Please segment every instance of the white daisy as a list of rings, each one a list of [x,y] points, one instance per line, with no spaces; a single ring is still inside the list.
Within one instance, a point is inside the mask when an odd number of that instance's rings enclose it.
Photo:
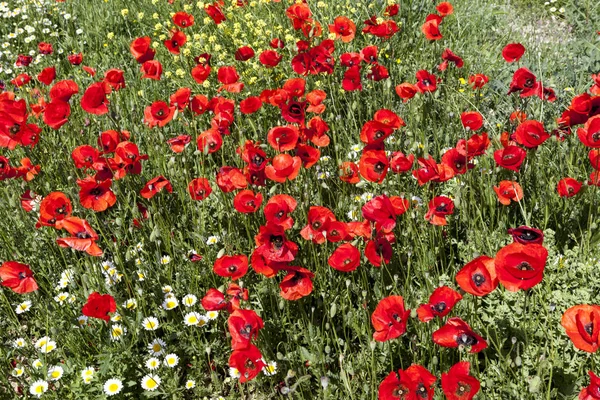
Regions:
[[[115,341],[119,340],[126,334],[127,330],[126,328],[119,324],[113,324],[111,328],[110,336],[113,341]]]
[[[197,298],[196,296],[192,294],[188,294],[182,298],[182,303],[187,307],[191,307],[196,304],[197,300]]]
[[[123,307],[129,310],[135,310],[137,307],[137,300],[133,298],[127,300],[126,301],[123,305]]]
[[[12,370],[11,375],[14,377],[18,377],[22,376],[24,372],[24,368],[21,366],[17,366]]]
[[[16,314],[21,314],[30,310],[32,303],[32,302],[28,300],[19,304],[15,309]]]
[[[46,336],[41,338],[35,343],[35,348],[39,350],[41,352],[46,354],[51,352],[56,349],[56,342],[55,342],[50,338]]]
[[[275,361],[271,361],[271,362],[266,363],[265,367],[262,370],[264,374],[268,376],[272,376],[276,374],[277,370],[277,364]]]
[[[93,378],[95,371],[93,367],[88,367],[81,371],[81,375],[82,379],[85,384],[90,384]]]
[[[154,356],[158,356],[164,354],[165,350],[166,343],[162,340],[158,338],[152,342],[148,345],[149,353]]]
[[[35,359],[31,364],[33,368],[37,370],[38,369],[42,367],[42,361],[39,359]]]
[[[163,255],[160,260],[160,263],[163,265],[169,264],[171,260],[170,256],[168,255]]]
[[[119,393],[122,389],[123,385],[121,380],[115,379],[114,378],[106,381],[103,387],[104,393],[108,396],[112,396]]]
[[[166,297],[162,305],[162,307],[166,310],[171,310],[177,307],[179,303],[178,302],[177,298],[175,296],[171,295]]]
[[[231,378],[236,379],[240,378],[241,374],[239,370],[237,368],[231,367],[229,369],[229,374]]]
[[[142,324],[145,330],[151,331],[155,330],[159,327],[159,323],[157,318],[153,317],[146,317],[142,322]]]
[[[25,339],[21,338],[17,338],[13,343],[13,346],[16,348],[21,348],[25,347],[26,343]]]
[[[157,369],[160,365],[160,361],[159,359],[155,357],[152,357],[148,359],[145,364],[146,368],[153,370]]]
[[[149,374],[145,376],[144,376],[141,382],[141,385],[144,390],[152,391],[156,390],[159,386],[161,382],[161,378],[156,375],[153,375]]]
[[[206,242],[207,245],[213,245],[219,242],[220,238],[217,236],[209,236]]]
[[[210,320],[214,320],[218,317],[219,313],[219,312],[215,310],[213,311],[209,311],[206,313],[206,317]]]
[[[206,317],[197,312],[189,312],[191,313],[187,313],[184,317],[184,324],[187,326],[195,326],[199,324],[201,319],[207,320],[206,319]]]
[[[171,368],[173,368],[178,365],[179,359],[177,355],[172,353],[165,356],[164,363],[165,365]]]
[[[48,390],[48,384],[47,382],[42,380],[38,380],[33,383],[30,387],[30,394],[39,398]]]
[[[60,380],[64,373],[64,371],[62,367],[58,366],[54,366],[48,369],[48,378],[53,381],[57,381]]]
[[[193,380],[187,380],[185,384],[185,388],[187,389],[191,389],[195,387],[196,385],[195,381]]]

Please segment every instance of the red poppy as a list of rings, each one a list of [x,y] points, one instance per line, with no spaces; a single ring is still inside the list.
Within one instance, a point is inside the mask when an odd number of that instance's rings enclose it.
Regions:
[[[336,39],[341,38],[342,42],[347,43],[353,40],[355,36],[356,32],[356,26],[353,21],[348,18],[344,16],[339,16],[335,18],[334,23],[329,25],[329,32],[335,34]]]
[[[83,54],[81,53],[76,53],[74,54],[69,54],[67,57],[68,60],[71,65],[76,65],[74,66],[80,65],[83,61]]]
[[[293,219],[288,215],[294,211],[297,205],[297,201],[291,196],[284,194],[280,194],[274,196],[269,199],[264,209],[264,214],[267,221],[281,226],[285,229],[290,229],[294,223]]]
[[[92,292],[89,296],[86,303],[82,308],[82,313],[84,316],[101,319],[107,322],[111,319],[110,318],[109,313],[116,313],[116,303],[114,299],[110,294],[106,294],[102,295],[97,292]]]
[[[420,306],[417,310],[419,320],[423,322],[427,322],[437,317],[442,318],[449,314],[452,309],[462,298],[460,294],[451,288],[446,286],[442,286],[435,289],[429,298],[429,302]]]
[[[384,263],[389,264],[393,255],[393,250],[391,244],[394,238],[393,233],[386,235],[382,232],[379,232],[376,238],[372,240],[368,240],[365,247],[364,253],[368,260],[376,267],[380,267]]]
[[[79,251],[83,251],[92,256],[101,256],[103,253],[101,249],[97,246],[96,241],[100,238],[91,227],[87,221],[76,217],[69,217],[56,222],[56,229],[66,229],[72,237],[61,238],[57,239],[57,244],[61,247],[70,247]]]
[[[361,70],[359,65],[350,68],[345,71],[342,82],[342,88],[347,91],[362,90],[361,76],[360,72]]]
[[[38,198],[41,198],[36,193],[30,190],[28,190],[20,196],[20,202],[21,206],[26,212],[30,212],[33,211],[35,202],[33,201],[37,202]]]
[[[326,240],[324,233],[327,229],[330,223],[336,220],[335,215],[328,208],[320,206],[311,206],[308,213],[308,219],[307,224],[301,231],[301,236],[306,240],[310,240],[314,243],[319,244],[323,244]]]
[[[116,69],[110,69],[105,72],[104,79],[103,81],[109,85],[113,90],[117,91],[126,87],[124,76],[124,71],[114,68]]]
[[[463,112],[461,115],[461,121],[464,128],[470,130],[476,131],[480,129],[483,125],[483,117],[479,112],[475,111],[468,112]]]
[[[302,161],[303,166],[308,169],[314,165],[319,161],[321,155],[320,150],[308,145],[302,144],[297,144],[295,152],[296,154]]]
[[[252,340],[258,340],[259,331],[264,327],[264,322],[256,312],[252,310],[236,309],[229,317],[227,323],[231,338],[231,346],[233,350],[242,350],[247,348],[252,345]]]
[[[51,101],[56,101],[69,102],[72,96],[79,93],[79,88],[76,82],[72,80],[62,80],[55,83],[51,88],[49,94]]]
[[[453,6],[448,2],[442,2],[436,6],[436,10],[437,10],[440,16],[445,17],[452,14],[453,12]]]
[[[175,153],[182,153],[187,145],[190,143],[191,139],[192,138],[188,135],[180,135],[176,137],[168,140],[167,141],[167,142],[170,146],[171,150]]]
[[[323,103],[327,95],[324,91],[316,89],[306,94],[306,99],[309,104],[305,112],[310,112],[320,114],[325,111],[326,107]]]
[[[478,73],[480,74],[470,75],[468,82],[470,86],[474,89],[479,89],[486,85],[489,81],[489,79],[486,75],[482,74]]]
[[[494,151],[494,159],[498,165],[504,168],[518,172],[520,167],[524,160],[527,154],[525,150],[517,146],[507,146],[507,147]]]
[[[427,158],[419,158],[418,163],[420,168],[412,171],[413,176],[416,177],[420,187],[428,182],[443,182],[451,179],[454,175],[453,169],[444,164],[437,164],[431,155],[427,155]]]
[[[280,284],[280,296],[287,300],[292,301],[308,296],[313,291],[313,284],[312,280],[314,277],[314,273],[304,268],[296,266],[285,267],[285,269],[288,273],[283,279]]]
[[[197,144],[198,150],[202,151],[205,154],[209,154],[217,152],[221,148],[223,141],[222,135],[217,131],[219,130],[210,129],[203,132],[198,136],[197,140]]]
[[[157,176],[146,183],[144,187],[140,192],[140,194],[143,198],[150,199],[163,190],[163,187],[168,193],[172,193],[173,189],[171,183],[163,176]]]
[[[466,347],[470,347],[470,353],[477,353],[488,347],[487,341],[473,331],[468,324],[458,317],[454,317],[447,320],[446,324],[432,334],[432,338],[435,343],[443,347],[455,348],[461,346]]]
[[[120,143],[129,139],[130,137],[129,132],[123,131],[120,133],[114,130],[108,130],[103,132],[102,132],[98,138],[98,145],[101,149],[103,153],[111,153],[115,151]],[[135,146],[132,142],[131,144]]]
[[[394,34],[400,31],[396,22],[392,20],[384,20],[380,23],[376,16],[372,16],[372,17],[364,22],[363,33],[369,33],[375,36],[383,39],[387,39],[391,38]]]
[[[357,184],[360,180],[359,173],[359,169],[357,165],[352,162],[346,161],[339,167],[340,171],[340,179],[345,182],[352,184]]]
[[[363,152],[359,164],[360,173],[363,178],[371,182],[382,183],[387,173],[389,165],[389,161],[384,150],[368,150]]]
[[[583,184],[579,182],[575,179],[567,177],[560,180],[557,185],[557,191],[560,197],[567,197],[567,198],[575,196],[580,190]]]
[[[453,214],[454,208],[454,204],[453,200],[445,196],[435,196],[429,203],[429,207],[428,211],[425,216],[425,219],[434,225],[438,225],[443,226],[447,225],[446,217]]]
[[[68,119],[71,113],[71,109],[69,103],[58,100],[51,102],[47,104],[44,110],[43,117],[44,122],[50,127],[55,130],[57,130],[66,123],[68,122]]]
[[[268,221],[267,224],[260,227],[259,232],[255,237],[255,241],[258,248],[255,250],[267,260],[274,262],[289,262],[294,260],[298,250],[298,246],[293,242],[287,239],[284,227]]]
[[[272,147],[276,150],[281,151],[287,151],[291,150],[295,148],[298,141],[299,135],[298,129],[294,126],[281,126],[270,129],[267,135],[267,140]]]
[[[212,190],[210,183],[207,178],[196,178],[189,183],[188,188],[190,195],[193,200],[203,200],[211,194]]]
[[[464,62],[462,58],[452,52],[449,48],[445,48],[442,54],[442,59],[444,60],[438,67],[439,71],[444,71],[448,68],[447,67],[450,62],[454,64],[458,68],[462,68],[464,64]]]
[[[561,324],[576,348],[590,353],[594,353],[598,350],[600,329],[600,306],[583,304],[574,306],[566,310],[561,319]]]
[[[514,62],[519,61],[525,52],[525,48],[522,44],[518,43],[510,43],[505,46],[502,51],[502,56],[505,60],[505,61],[510,63]]]
[[[442,373],[441,380],[442,389],[448,400],[472,400],[480,389],[480,383],[478,379],[471,375],[469,375],[470,363],[467,361],[461,361],[452,366],[447,373]]]
[[[53,53],[53,47],[51,43],[45,42],[39,42],[38,45],[38,52],[41,54],[48,55]]]
[[[437,88],[437,78],[432,74],[425,70],[419,70],[416,74],[417,81],[416,86],[420,93],[431,92],[435,91]]]
[[[273,159],[271,164],[266,166],[265,173],[268,178],[279,183],[283,183],[287,180],[292,180],[296,178],[302,165],[302,160],[297,156],[293,157],[287,154],[278,154]]]
[[[209,5],[206,5],[204,9],[208,16],[218,25],[224,21],[226,19],[224,14],[220,7],[221,7],[223,3],[219,1]]]
[[[157,60],[150,60],[145,62],[141,65],[140,70],[143,74],[141,79],[145,79],[160,80],[163,71],[162,64]]]
[[[128,173],[139,175],[142,169],[141,160],[148,160],[148,155],[140,155],[137,145],[128,141],[123,141],[116,146],[115,155],[111,163],[111,167],[114,171],[114,175],[115,179],[121,179]]]
[[[259,252],[255,250],[252,254],[250,259],[251,265],[254,271],[259,274],[263,275],[268,278],[272,278],[277,275],[278,272],[288,265],[286,262],[281,262],[271,261],[267,259]]]
[[[233,201],[234,207],[238,212],[248,214],[256,212],[260,207],[262,203],[263,197],[261,193],[255,193],[251,190],[243,190],[237,193]]]
[[[186,87],[179,89],[174,93],[170,96],[169,103],[170,107],[176,106],[179,111],[184,111],[189,104],[191,93],[191,89]]]
[[[240,109],[240,111],[244,114],[251,114],[259,110],[262,106],[262,102],[260,98],[255,96],[251,96],[241,101],[239,105]]]
[[[381,300],[376,307],[371,317],[371,321],[375,330],[373,337],[376,341],[385,342],[399,337],[406,332],[406,326],[411,310],[405,309],[403,297],[399,296],[390,296]]]
[[[143,63],[154,58],[155,54],[155,50],[151,49],[151,38],[147,36],[134,39],[130,45],[130,51],[131,53],[138,63]]]
[[[395,90],[397,94],[403,101],[405,104],[409,99],[413,98],[418,91],[418,87],[410,83],[403,83],[395,87]]]
[[[33,277],[33,273],[28,265],[13,261],[6,261],[0,267],[0,278],[1,280],[0,285],[10,288],[14,292],[20,294],[29,293],[38,290],[38,285]]]
[[[191,73],[192,78],[199,84],[202,84],[209,77],[211,70],[211,68],[209,64],[203,65],[205,64],[199,64],[192,68]]]
[[[600,378],[597,376],[590,370],[588,373],[590,377],[590,382],[589,386],[582,388],[582,389],[579,395],[579,400],[596,400],[600,399]]]
[[[218,186],[223,192],[228,193],[238,189],[243,189],[247,187],[248,183],[246,178],[242,171],[237,168],[226,166],[220,168],[217,174],[216,178],[216,182]]]
[[[50,85],[54,80],[56,76],[56,70],[54,66],[50,67],[48,67],[43,69],[37,76],[37,80],[46,85]]]
[[[283,57],[274,50],[264,50],[264,51],[260,53],[259,58],[260,63],[264,66],[268,68],[273,68],[277,66],[281,61]]]
[[[248,347],[242,350],[234,350],[230,356],[229,361],[229,366],[238,370],[240,374],[240,382],[243,383],[247,382],[255,378],[266,365],[262,358],[262,355],[256,346],[250,344]]]
[[[471,136],[468,140],[461,139],[457,142],[456,149],[460,154],[465,155],[469,158],[471,158],[485,154],[486,151],[490,144],[490,141],[487,133],[484,132],[480,135],[475,134]]]
[[[493,188],[497,195],[499,202],[505,206],[510,205],[511,201],[518,202],[523,199],[523,191],[519,183],[515,181],[507,181],[505,180],[500,182],[498,187],[494,186]]]
[[[248,260],[247,256],[243,255],[239,255],[229,256],[226,255],[221,257],[216,260],[213,266],[213,271],[218,275],[224,277],[228,277],[234,280],[236,280],[242,277],[247,273],[248,267]]]
[[[440,19],[435,18],[424,21],[426,22],[421,26],[421,32],[425,35],[426,39],[431,41],[436,40],[442,39],[442,35],[439,29]]]
[[[16,167],[17,173],[17,177],[22,177],[25,182],[29,182],[34,179],[41,169],[41,165],[33,165],[29,158],[25,157],[20,160],[22,166]]]
[[[244,88],[244,84],[239,81],[239,75],[234,67],[230,66],[224,66],[219,68],[218,73],[218,78],[219,82],[223,84],[218,90],[218,92],[224,90],[231,93],[238,93]]]
[[[364,218],[369,221],[374,222],[377,231],[383,230],[385,232],[389,232],[393,230],[396,225],[396,210],[390,199],[385,195],[381,195],[372,199],[363,205],[361,210]]]
[[[543,125],[541,122],[533,120],[528,120],[520,124],[517,128],[514,136],[516,141],[520,144],[528,148],[534,148],[540,145],[547,140],[550,136],[544,129]]]
[[[333,268],[339,271],[344,272],[350,272],[355,270],[360,265],[361,257],[360,251],[353,245],[349,243],[346,243],[339,246],[331,255],[328,259],[328,264]]]
[[[184,46],[187,41],[187,37],[184,32],[178,30],[174,30],[171,34],[170,38],[164,41],[164,44],[168,51],[173,54],[178,55],[180,54],[180,50],[182,46]]]
[[[543,244],[544,235],[542,231],[538,229],[525,226],[521,226],[517,228],[512,228],[508,229],[508,234],[512,235],[514,242],[520,243],[525,245],[528,244]]]
[[[600,149],[591,149],[588,155],[591,164],[594,169],[599,170],[600,170]]]
[[[497,275],[500,282],[507,290],[515,292],[520,289],[525,290],[533,287],[542,281],[547,258],[548,252],[542,245],[536,244],[532,244],[524,245],[520,243],[511,243],[498,251],[495,258],[495,266]]]
[[[498,285],[498,279],[496,275],[495,264],[494,259],[488,256],[482,255],[467,263],[456,275],[456,280],[461,289],[468,293],[477,296],[484,296],[495,290]]]
[[[144,113],[144,122],[151,128],[156,126],[163,127],[172,120],[175,113],[176,107],[169,107],[165,102],[161,101],[156,101],[151,105],[146,107]]]
[[[94,77],[96,74],[96,70],[94,68],[87,66],[83,66],[82,69],[87,72],[90,76]]]
[[[85,208],[92,209],[97,212],[103,211],[112,206],[116,203],[116,197],[111,188],[112,182],[110,179],[99,182],[98,183],[94,177],[87,177],[82,180],[77,180],[77,183],[80,187],[79,195],[81,204]]]
[[[577,134],[580,140],[585,146],[593,148],[600,148],[600,114],[587,120],[583,128],[579,128],[577,131]]]
[[[194,16],[185,12],[181,11],[180,11],[176,13],[175,13],[172,18],[174,24],[178,26],[178,27],[185,28],[190,27],[194,25]]]
[[[378,390],[378,400],[394,400],[398,399],[405,400],[425,399],[432,400],[434,395],[434,383],[438,379],[422,366],[413,364],[405,370],[398,370],[398,372],[391,372],[381,383]]]
[[[469,169],[473,168],[474,164],[467,162],[469,161],[467,155],[462,153],[455,148],[447,150],[442,157],[441,164],[446,166],[453,170],[453,174],[465,174]]]
[[[100,81],[89,86],[84,93],[81,99],[81,106],[83,110],[91,114],[100,115],[108,113],[108,109],[107,105],[109,104],[108,100],[106,96],[110,91],[110,86]]]
[[[71,216],[72,208],[71,202],[63,192],[52,192],[41,200],[39,212],[40,216],[36,227],[42,226],[54,226],[59,221]]]
[[[537,81],[535,76],[528,68],[522,67],[515,71],[510,85],[508,94],[515,92],[521,92],[520,97],[526,97],[535,95],[540,85]]]
[[[254,51],[251,47],[247,46],[243,46],[243,47],[238,48],[235,53],[234,58],[239,61],[246,61],[254,57],[255,56],[255,52]]]

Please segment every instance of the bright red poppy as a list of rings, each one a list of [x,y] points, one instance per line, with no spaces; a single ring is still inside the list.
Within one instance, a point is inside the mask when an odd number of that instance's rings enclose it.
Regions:
[[[536,244],[532,244],[524,245],[520,243],[511,243],[498,251],[495,258],[495,266],[497,276],[500,282],[507,290],[512,291],[525,290],[533,287],[542,281],[547,258],[548,252],[542,245]]]
[[[267,135],[267,141],[274,149],[282,152],[291,150],[295,148],[298,141],[299,135],[298,129],[294,126],[280,126],[270,129]]]
[[[145,184],[144,188],[141,189],[140,194],[143,198],[150,199],[160,192],[164,189],[169,193],[172,193],[173,189],[171,184],[169,180],[168,180],[163,176],[157,176],[149,181]]]
[[[462,299],[462,295],[448,286],[443,286],[435,289],[429,298],[429,302],[420,306],[417,310],[417,314],[420,321],[427,322],[437,317],[442,318],[449,314],[452,309],[456,304],[456,303]]]
[[[428,211],[425,216],[425,219],[434,225],[444,226],[447,225],[446,217],[453,214],[454,210],[454,204],[453,200],[445,196],[436,196],[429,202],[429,206]]]
[[[540,145],[546,141],[550,136],[545,130],[543,125],[541,122],[533,120],[529,120],[523,122],[518,126],[514,135],[514,139],[518,143],[527,148],[534,148]]]
[[[515,181],[501,181],[498,187],[494,186],[493,188],[497,195],[499,202],[505,206],[510,205],[511,201],[518,202],[523,199],[523,191],[519,183]]]
[[[265,173],[268,178],[276,182],[283,183],[287,180],[294,180],[297,176],[302,165],[302,160],[297,156],[293,157],[287,154],[278,154],[273,158],[272,163],[266,166]]]
[[[144,122],[151,128],[156,126],[163,127],[172,120],[175,114],[176,107],[171,107],[163,101],[156,101],[145,108],[144,115]]]
[[[495,290],[499,282],[496,274],[495,263],[494,259],[486,255],[482,255],[474,259],[465,265],[456,275],[456,280],[461,289],[468,293],[477,296],[484,296]]]
[[[381,383],[378,390],[378,400],[410,400],[423,399],[432,400],[434,395],[434,384],[437,378],[422,366],[413,364],[405,370],[398,370],[398,372],[391,372]]]
[[[600,377],[596,376],[593,371],[589,370],[588,373],[590,377],[590,384],[586,387],[582,388],[578,398],[580,400],[596,400],[600,399]]]
[[[216,260],[213,266],[213,271],[218,275],[224,277],[228,277],[234,280],[236,280],[242,277],[247,273],[248,269],[248,260],[247,256],[243,255],[236,255],[230,256],[226,255],[221,257]]]
[[[356,26],[353,21],[348,18],[344,16],[339,16],[334,19],[334,23],[329,25],[329,32],[335,34],[336,39],[341,39],[343,43],[348,43],[354,39],[356,32]]]
[[[583,304],[571,307],[565,311],[561,320],[561,324],[576,348],[590,353],[594,353],[598,350],[600,329],[600,306]]]
[[[108,100],[106,96],[111,90],[109,85],[102,82],[97,82],[89,86],[84,93],[81,99],[81,106],[83,110],[91,114],[98,115],[102,115],[108,113]]]
[[[461,361],[452,366],[447,373],[442,373],[441,380],[442,389],[448,400],[472,400],[475,395],[480,391],[480,383],[478,379],[469,374],[470,364],[468,361]]]
[[[577,134],[581,142],[586,146],[592,148],[600,148],[600,115],[592,117],[588,119],[583,128],[579,128],[577,131]]]
[[[41,201],[39,210],[40,216],[36,227],[42,226],[54,226],[59,221],[71,216],[72,208],[71,202],[65,194],[61,192],[53,192],[44,197],[42,201]]]
[[[236,309],[229,317],[227,323],[231,338],[231,346],[233,350],[242,350],[248,348],[252,343],[252,341],[258,339],[259,332],[264,326],[264,322],[256,312],[252,310]]]
[[[502,51],[502,56],[505,60],[505,61],[510,63],[514,62],[519,61],[525,52],[525,48],[522,44],[518,43],[510,43],[505,46]]]
[[[339,246],[331,255],[328,259],[328,264],[333,268],[339,271],[344,272],[350,272],[355,270],[360,265],[361,257],[360,251],[353,245],[349,243],[346,243]]]
[[[497,164],[498,165],[504,168],[518,172],[527,154],[521,147],[509,145],[510,146],[505,147],[494,152],[494,159]]]
[[[560,197],[564,197],[568,198],[577,195],[581,189],[583,184],[577,181],[576,179],[567,177],[560,180],[557,185],[557,191]]]
[[[92,209],[97,212],[103,211],[113,206],[116,202],[116,195],[111,191],[112,180],[108,179],[103,181],[96,181],[96,179],[92,177],[88,177],[76,181],[80,188],[79,194],[81,205],[85,208]]]
[[[456,348],[460,346],[470,348],[469,353],[477,353],[485,349],[488,345],[486,341],[472,330],[468,324],[458,317],[454,317],[447,320],[446,324],[437,330],[432,334],[432,338],[435,343],[443,347]]]
[[[309,295],[313,289],[313,284],[312,280],[314,277],[314,273],[307,269],[296,266],[288,266],[283,268],[288,272],[279,285],[280,289],[280,294],[285,300],[293,301]]]
[[[247,382],[255,378],[262,370],[266,365],[263,360],[262,355],[256,346],[250,344],[247,348],[240,350],[234,350],[230,356],[229,361],[229,366],[238,370],[240,374],[240,382],[243,383]]]
[[[5,261],[0,267],[0,279],[2,280],[0,283],[2,286],[10,288],[14,292],[20,294],[29,293],[38,290],[38,285],[33,276],[33,272],[28,265],[13,261]]]
[[[248,214],[256,212],[260,207],[263,201],[263,197],[261,193],[255,193],[251,190],[242,190],[237,193],[233,201],[234,207],[238,212]]]
[[[371,322],[375,330],[373,337],[376,341],[385,342],[399,337],[406,332],[406,326],[411,310],[405,309],[403,297],[394,295],[384,298],[379,302],[371,316]]]
[[[101,319],[108,322],[110,319],[109,313],[116,313],[116,303],[114,299],[110,294],[106,294],[102,295],[97,292],[92,292],[89,296],[86,303],[82,308],[82,313],[84,316]]]
[[[92,256],[101,256],[103,253],[96,243],[99,237],[86,220],[74,217],[69,217],[56,222],[56,229],[65,229],[72,237],[60,238],[57,239],[57,244],[61,247],[70,247],[79,251],[83,251]]]

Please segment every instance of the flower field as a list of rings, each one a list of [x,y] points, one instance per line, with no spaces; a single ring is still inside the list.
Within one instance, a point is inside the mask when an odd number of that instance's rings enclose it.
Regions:
[[[331,0],[215,0],[211,2],[176,0],[24,0],[0,2],[0,399],[280,399],[583,399],[600,399],[600,275],[600,4],[590,0],[515,1]]]

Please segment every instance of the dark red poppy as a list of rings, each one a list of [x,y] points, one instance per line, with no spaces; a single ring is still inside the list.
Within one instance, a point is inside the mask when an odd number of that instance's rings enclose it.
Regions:
[[[510,85],[508,94],[515,92],[521,92],[520,95],[522,97],[526,97],[530,96],[535,95],[540,86],[535,75],[528,69],[523,67],[515,71]]]
[[[406,326],[411,310],[405,309],[403,297],[399,296],[390,296],[383,299],[379,302],[371,316],[371,320],[374,330],[373,338],[377,341],[383,342],[397,338],[406,333]]]
[[[344,272],[350,272],[355,270],[360,265],[361,257],[360,251],[356,247],[349,243],[346,243],[339,246],[331,255],[328,259],[328,264],[333,268],[339,271]]]
[[[597,376],[590,370],[588,373],[590,377],[590,382],[589,386],[582,388],[578,398],[580,400],[596,400],[600,399],[600,378]]]
[[[432,74],[425,70],[419,70],[416,74],[417,81],[416,86],[420,93],[431,92],[435,91],[437,88],[437,78]]]
[[[517,146],[507,146],[494,152],[494,159],[497,164],[498,165],[504,168],[518,172],[520,167],[524,160],[527,154],[525,150]]]
[[[566,310],[562,317],[561,324],[576,348],[590,353],[594,353],[598,350],[600,329],[600,306],[583,304],[574,306]]]
[[[488,256],[482,255],[467,263],[456,275],[456,280],[461,289],[468,293],[477,296],[484,296],[495,290],[498,285],[498,279],[496,275],[495,264],[494,259]]]
[[[115,155],[111,163],[111,167],[113,167],[115,179],[120,179],[129,173],[137,175],[141,173],[142,169],[141,161],[149,159],[147,154],[140,155],[139,150],[136,144],[128,141],[123,141],[119,143],[115,149]]]
[[[507,290],[512,291],[525,290],[533,287],[542,281],[547,258],[548,252],[542,245],[536,244],[532,244],[524,245],[520,243],[511,243],[498,251],[495,258],[495,263],[496,273],[500,282]]]
[[[36,227],[42,226],[55,226],[56,222],[60,221],[71,216],[72,208],[71,202],[65,194],[61,192],[52,192],[41,200],[39,212],[40,216]]]
[[[244,46],[237,49],[234,56],[236,60],[241,61],[246,61],[254,57],[255,53],[253,49],[249,46]]]
[[[189,183],[188,188],[190,195],[193,200],[203,200],[211,194],[212,190],[210,183],[207,178],[196,178]]]
[[[134,39],[130,45],[130,51],[131,53],[138,63],[143,63],[154,58],[155,54],[155,50],[151,49],[151,38],[147,36]]]
[[[171,150],[175,153],[182,153],[187,145],[188,144],[190,143],[191,139],[192,138],[188,135],[180,135],[176,137],[168,140],[167,141],[167,142],[170,146]]]
[[[268,178],[279,183],[283,183],[287,180],[292,180],[296,178],[302,165],[302,160],[297,156],[293,157],[287,154],[278,154],[273,159],[271,164],[266,166],[265,173]]]
[[[583,128],[579,128],[577,131],[577,134],[581,142],[586,146],[592,148],[600,148],[600,114],[587,120]]]
[[[172,120],[175,113],[176,107],[170,107],[163,101],[156,101],[151,105],[146,107],[144,113],[144,122],[151,128],[156,126],[163,127]]]
[[[123,131],[120,133],[114,130],[108,130],[101,133],[98,138],[98,145],[103,153],[111,153],[115,151],[120,143],[129,139],[130,137],[129,132]]]
[[[567,198],[575,196],[580,190],[583,184],[577,181],[576,179],[567,177],[560,180],[557,185],[557,191],[560,197],[565,197]]]
[[[319,160],[321,155],[320,150],[311,146],[303,144],[297,144],[295,151],[295,153],[302,161],[302,165],[307,169],[311,167],[316,164]]]
[[[74,66],[80,65],[83,61],[83,54],[81,53],[75,53],[73,54],[69,54],[67,57],[68,60],[71,65],[76,65]]]
[[[224,21],[226,19],[221,7],[223,3],[219,1],[216,2],[212,4],[206,5],[204,9],[208,16],[218,25]]]
[[[362,90],[363,87],[361,81],[361,75],[360,70],[361,72],[360,66],[356,65],[346,70],[343,77],[342,84],[342,88],[347,91]]]
[[[33,273],[28,265],[13,261],[5,261],[0,267],[0,278],[1,280],[0,285],[10,288],[14,292],[20,294],[29,293],[38,290],[38,285],[33,277]]]
[[[234,350],[229,359],[229,366],[238,370],[240,374],[240,382],[243,383],[250,381],[256,377],[266,365],[262,358],[262,355],[256,346],[250,344],[247,348],[240,350]]]
[[[434,225],[440,225],[442,226],[447,225],[446,217],[453,214],[454,208],[454,204],[453,200],[445,196],[435,196],[429,203],[429,207],[428,211],[425,216],[425,219]]]
[[[296,266],[289,266],[284,268],[288,272],[279,285],[281,298],[282,297],[287,300],[292,301],[308,296],[313,291],[313,284],[312,280],[314,277],[314,273],[307,269]]]
[[[444,71],[446,70],[449,63],[453,63],[457,68],[462,68],[464,64],[464,62],[462,58],[451,51],[451,50],[447,48],[443,50],[442,57],[443,61],[438,67],[439,71]]]
[[[144,187],[140,192],[141,196],[147,199],[150,199],[160,192],[164,189],[169,193],[172,193],[173,189],[171,184],[169,180],[168,180],[163,176],[157,176],[146,183]]]
[[[281,226],[285,229],[289,229],[294,225],[294,220],[288,215],[294,211],[297,205],[297,201],[291,196],[284,194],[279,194],[270,198],[264,208],[264,214],[267,221]]]
[[[106,71],[104,77],[103,81],[109,85],[113,90],[117,91],[126,87],[124,76],[124,71],[119,69],[114,68]]]
[[[57,244],[61,247],[70,247],[79,251],[83,251],[92,256],[101,256],[103,253],[96,243],[99,237],[86,220],[74,217],[69,217],[56,222],[56,229],[66,229],[72,237],[61,238],[57,239]]]
[[[505,60],[505,61],[510,63],[518,61],[522,57],[525,52],[525,48],[522,44],[518,43],[510,43],[505,46],[502,51],[502,56]]]
[[[89,296],[86,303],[82,308],[82,313],[84,316],[101,319],[108,322],[110,319],[109,313],[116,313],[116,303],[114,299],[110,294],[106,294],[102,295],[97,292],[92,292]]]
[[[470,364],[468,361],[461,361],[452,366],[447,373],[442,373],[441,380],[442,389],[448,400],[472,400],[480,389],[480,383],[478,379],[469,374]]]
[[[81,205],[85,208],[92,209],[97,212],[103,211],[112,206],[116,203],[116,197],[111,188],[112,182],[110,179],[98,182],[92,177],[88,177],[76,181],[80,188],[79,194]]]
[[[514,242],[520,243],[525,245],[528,244],[543,244],[544,235],[542,231],[538,229],[525,226],[521,226],[517,228],[512,228],[508,229],[508,234],[512,235]]]
[[[228,277],[234,280],[236,280],[242,277],[247,273],[248,269],[248,260],[247,256],[243,255],[238,255],[230,256],[226,255],[221,257],[216,260],[213,266],[213,271],[218,275],[224,277]]]
[[[45,42],[39,42],[38,45],[38,52],[41,54],[48,55],[53,53],[53,47],[51,43]]]
[[[346,161],[339,167],[340,171],[340,179],[345,182],[352,184],[356,184],[360,181],[359,172],[359,168],[356,164],[352,162]]]
[[[237,193],[233,201],[234,207],[238,212],[248,214],[256,212],[260,207],[262,203],[263,197],[261,193],[255,193],[251,190],[243,190]]]
[[[181,28],[186,28],[190,27],[194,25],[194,16],[185,12],[181,11],[180,11],[176,13],[175,13],[172,18],[174,24]]]
[[[83,110],[91,114],[98,115],[102,115],[108,113],[108,109],[107,105],[109,104],[108,100],[106,96],[111,91],[110,86],[102,82],[97,82],[89,86],[84,93],[81,99],[81,106]]]
[[[334,23],[329,25],[329,32],[335,34],[336,39],[341,39],[343,43],[348,43],[354,39],[356,32],[356,26],[353,21],[348,18],[344,16],[339,16],[334,19]]]
[[[429,302],[420,306],[417,310],[419,320],[423,322],[427,322],[437,317],[442,318],[449,314],[452,309],[462,297],[458,292],[447,286],[443,286],[435,289],[429,298]]]
[[[307,224],[300,232],[302,237],[306,240],[310,240],[314,243],[319,244],[325,243],[326,239],[323,233],[327,230],[330,223],[336,220],[336,218],[332,211],[325,207],[319,206],[311,206],[308,213],[308,219]]]
[[[468,324],[458,317],[454,317],[447,320],[446,324],[432,334],[432,338],[435,343],[443,347],[455,348],[461,346],[466,347],[470,347],[469,353],[477,353],[488,347],[487,341],[473,331]]]
[[[383,232],[379,232],[375,238],[366,242],[364,253],[368,260],[376,267],[380,267],[384,263],[389,264],[393,255],[393,250],[391,244],[394,238],[393,233],[385,234]]]
[[[298,246],[293,242],[287,239],[285,232],[285,228],[272,222],[267,222],[267,224],[260,227],[259,232],[255,237],[255,242],[258,247],[256,251],[263,256],[266,260],[276,262],[289,262],[294,260],[298,250]]]

